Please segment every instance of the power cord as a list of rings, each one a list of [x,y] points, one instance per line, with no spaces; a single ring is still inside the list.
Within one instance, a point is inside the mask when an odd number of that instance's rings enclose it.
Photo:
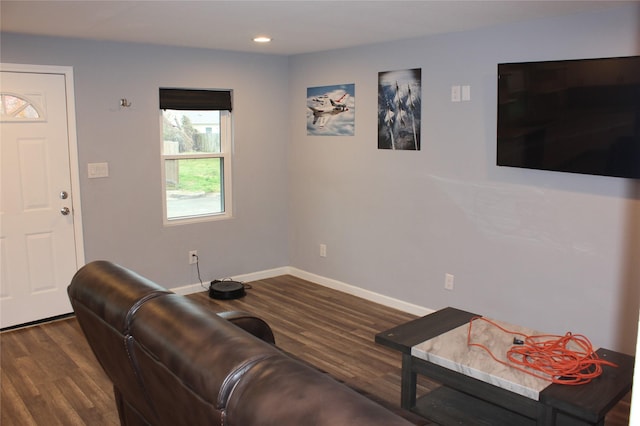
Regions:
[[[195,257],[195,263],[197,271],[198,278],[201,286],[202,287],[206,289],[208,288],[206,287],[205,287],[201,277],[199,266],[199,258],[197,254],[192,254],[192,257]]]
[[[483,317],[473,317],[469,323],[467,342],[468,346],[474,346],[483,349],[497,362],[538,378],[546,380],[556,384],[573,385],[585,384],[602,374],[602,365],[617,367],[614,363],[600,359],[593,349],[591,343],[585,336],[568,332],[564,336],[548,335],[529,336],[518,332],[507,330],[494,322]],[[508,362],[499,359],[484,345],[472,342],[472,323],[478,320],[484,321],[506,333],[519,336],[513,340],[514,344],[506,353]],[[573,343],[581,349],[573,350],[568,348],[569,343]]]

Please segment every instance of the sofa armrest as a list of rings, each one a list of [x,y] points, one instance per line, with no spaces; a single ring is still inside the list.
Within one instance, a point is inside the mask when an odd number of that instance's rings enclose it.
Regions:
[[[266,342],[271,344],[275,344],[275,338],[271,328],[264,320],[250,313],[242,311],[226,311],[217,313],[217,315],[229,321],[235,325]]]

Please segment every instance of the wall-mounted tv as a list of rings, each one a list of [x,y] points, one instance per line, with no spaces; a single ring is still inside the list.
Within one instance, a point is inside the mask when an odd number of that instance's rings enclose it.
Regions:
[[[497,151],[497,165],[628,178],[640,178],[640,56],[625,57],[498,64]]]

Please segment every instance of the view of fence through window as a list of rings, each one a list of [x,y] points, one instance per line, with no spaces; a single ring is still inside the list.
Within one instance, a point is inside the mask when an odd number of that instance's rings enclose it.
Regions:
[[[167,220],[224,213],[224,154],[221,140],[220,111],[196,111],[162,110],[163,130],[163,155],[165,179],[166,207]]]

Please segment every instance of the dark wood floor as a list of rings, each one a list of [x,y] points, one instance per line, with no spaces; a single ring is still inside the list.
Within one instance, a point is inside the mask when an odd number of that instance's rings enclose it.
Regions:
[[[283,276],[253,282],[245,298],[229,301],[210,300],[205,291],[186,296],[214,311],[243,310],[251,312],[265,319],[273,328],[278,346],[352,386],[359,388],[391,404],[399,405],[400,379],[400,354],[373,343],[375,333],[415,318],[408,314],[348,295],[289,276]],[[0,333],[1,413],[0,422],[3,426],[16,425],[119,425],[110,383],[98,365],[83,337],[74,318]],[[606,426],[623,426],[629,423],[629,395],[607,415]],[[419,394],[438,385],[420,378]]]

